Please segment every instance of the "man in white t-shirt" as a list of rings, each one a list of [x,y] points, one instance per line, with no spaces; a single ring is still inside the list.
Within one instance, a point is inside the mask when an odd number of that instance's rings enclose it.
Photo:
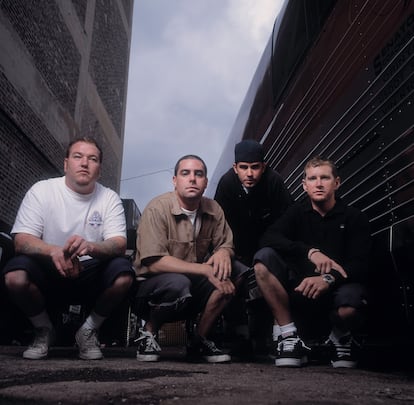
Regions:
[[[6,287],[11,298],[29,319],[34,327],[34,342],[22,353],[25,359],[41,359],[46,357],[55,336],[55,331],[47,311],[47,305],[56,300],[72,300],[93,305],[93,309],[75,335],[80,358],[90,360],[103,358],[98,338],[98,331],[103,322],[126,297],[133,282],[135,274],[129,260],[124,257],[126,246],[126,228],[124,211],[121,199],[114,191],[98,183],[102,161],[102,150],[92,138],[77,138],[69,144],[64,162],[65,176],[36,182],[27,192],[20,206],[12,231],[16,254],[6,265],[3,270]]]

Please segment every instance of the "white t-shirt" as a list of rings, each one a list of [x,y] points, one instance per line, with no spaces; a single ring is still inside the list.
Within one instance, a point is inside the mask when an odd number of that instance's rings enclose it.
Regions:
[[[187,216],[191,222],[194,228],[194,237],[197,237],[199,233],[201,226],[201,217],[198,217],[197,214],[198,210],[195,210],[191,211],[186,209],[182,207],[180,207],[184,214],[188,215]]]
[[[126,225],[123,205],[119,195],[112,190],[97,183],[94,192],[88,195],[78,194],[66,186],[64,176],[36,182],[27,192],[21,204],[11,234],[26,233],[40,238],[47,243],[56,245],[63,246],[69,237],[76,234],[91,242],[97,242],[118,236],[126,237]]]

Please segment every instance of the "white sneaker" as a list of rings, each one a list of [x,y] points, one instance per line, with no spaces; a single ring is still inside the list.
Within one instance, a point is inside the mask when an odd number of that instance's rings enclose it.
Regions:
[[[97,335],[98,335],[98,331],[94,329],[89,329],[81,327],[76,333],[75,338],[77,345],[79,349],[79,358],[86,360],[95,360],[102,359],[103,355],[100,349],[100,344]]]
[[[36,328],[34,331],[35,334],[33,342],[29,346],[23,353],[23,358],[35,360],[42,359],[47,357],[49,348],[53,343],[55,339],[55,333],[54,329],[46,328]]]

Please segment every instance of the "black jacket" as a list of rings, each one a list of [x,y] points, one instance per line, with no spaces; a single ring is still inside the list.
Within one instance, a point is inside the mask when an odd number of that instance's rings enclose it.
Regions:
[[[370,230],[368,218],[356,208],[346,205],[338,197],[334,208],[323,217],[312,208],[309,198],[304,201],[296,203],[274,224],[270,227],[260,240],[260,247],[272,247],[285,258],[298,278],[314,275],[314,266],[307,257],[310,248],[318,248],[325,254],[342,266],[348,275],[348,281],[364,281],[368,274],[370,262],[371,244]]]
[[[218,184],[215,196],[215,200],[220,204],[224,211],[227,220],[233,232],[236,256],[241,261],[247,265],[251,265],[252,259],[258,248],[258,241],[270,224],[280,217],[281,215],[293,201],[291,196],[285,185],[281,176],[275,171],[267,167],[257,185],[250,190],[249,194],[246,194],[236,173],[231,169],[222,176]]]

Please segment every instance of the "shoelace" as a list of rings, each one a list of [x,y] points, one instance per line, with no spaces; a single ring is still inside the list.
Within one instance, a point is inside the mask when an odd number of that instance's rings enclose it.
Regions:
[[[97,347],[99,346],[97,336],[97,331],[94,329],[85,329],[83,336],[85,337],[84,346],[89,347]]]
[[[145,338],[145,344],[146,350],[151,351],[161,351],[161,348],[157,342],[153,334],[147,331],[142,330],[140,333],[142,334],[136,339],[135,338],[135,342],[140,342],[144,340]]]
[[[351,343],[344,345],[335,345],[336,350],[338,357],[349,357],[351,354]]]
[[[343,342],[336,342],[329,338],[328,339],[325,343],[327,344],[332,343],[334,346],[336,350],[338,357],[350,357],[351,355],[351,350],[352,344],[355,344],[356,346],[360,346],[357,341],[354,340],[352,336],[345,341]]]
[[[284,350],[283,351],[293,352],[295,348],[295,346],[299,343],[301,343],[303,349],[311,350],[309,347],[305,345],[303,341],[298,337],[290,337],[282,339],[279,343],[277,347],[278,351]]]
[[[214,342],[206,339],[203,339],[203,342],[205,346],[209,348],[212,352],[220,352],[220,351],[216,346]]]
[[[46,328],[42,328],[37,331],[33,342],[28,346],[34,348],[32,347],[48,346],[49,342],[49,332]]]

